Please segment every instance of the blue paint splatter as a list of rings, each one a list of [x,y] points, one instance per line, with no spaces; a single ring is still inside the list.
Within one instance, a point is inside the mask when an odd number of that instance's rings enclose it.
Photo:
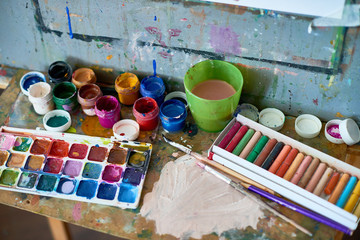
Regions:
[[[71,22],[70,17],[69,9],[67,6],[66,9],[68,19],[69,31],[69,35],[71,39],[73,39],[73,35],[71,26]]]
[[[154,17],[154,21],[157,21],[157,17],[155,15]]]
[[[153,63],[153,68],[154,76],[156,76],[156,61],[154,58]]]
[[[97,1],[96,3],[98,7],[101,12],[102,14],[103,12],[98,3]]]

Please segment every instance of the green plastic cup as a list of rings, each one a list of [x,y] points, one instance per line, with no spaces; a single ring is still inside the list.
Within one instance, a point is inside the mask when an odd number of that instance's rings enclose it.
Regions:
[[[218,60],[207,60],[198,63],[188,70],[184,78],[184,85],[189,108],[194,119],[199,128],[207,132],[219,132],[225,127],[232,118],[232,116],[239,102],[243,84],[243,77],[239,69],[230,63]],[[225,81],[234,87],[235,91],[235,94],[227,98],[219,100],[209,100],[198,97],[191,92],[195,85],[199,83],[211,79],[215,79]]]

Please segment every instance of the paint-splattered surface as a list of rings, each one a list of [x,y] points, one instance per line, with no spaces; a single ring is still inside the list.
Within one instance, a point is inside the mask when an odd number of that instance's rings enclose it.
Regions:
[[[7,205],[16,207],[46,216],[51,216],[72,223],[114,235],[132,239],[175,239],[170,235],[157,235],[154,222],[149,222],[139,215],[139,208],[135,210],[122,210],[117,208],[87,203],[81,203],[73,201],[17,193],[5,191],[1,191],[0,202]],[[19,93],[18,82],[23,72],[19,71],[14,77],[10,85],[0,97],[3,101],[1,105],[0,120],[10,126],[26,128],[42,127],[42,117],[35,114],[34,110],[23,94]],[[229,239],[249,238],[274,239],[306,239],[306,236],[287,223],[267,212],[266,217],[260,220],[256,229],[248,228],[244,230],[231,229],[222,233],[221,237]],[[159,179],[161,170],[167,162],[173,161],[184,154],[161,140],[162,127],[158,128],[157,132],[141,132],[139,140],[149,142],[153,139],[153,152],[140,203],[141,208],[145,194],[152,191],[153,185]],[[206,133],[198,129],[189,116],[186,128],[181,132],[167,136],[176,141],[191,148],[197,152],[206,154],[206,152],[219,134],[213,133]],[[296,135],[294,128],[295,117],[287,117],[284,127],[281,132],[344,161],[347,146],[329,143],[321,133],[316,139],[303,139]],[[295,220],[306,228],[315,233],[315,238],[322,239],[334,239],[342,235],[332,229],[283,207],[277,207],[283,214]],[[73,122],[71,127],[78,133],[107,137],[111,136],[111,130],[102,129],[95,117],[87,117],[78,111],[72,115]],[[122,118],[132,118],[131,107],[122,107]],[[221,236],[213,234],[203,236],[204,239],[217,239]]]

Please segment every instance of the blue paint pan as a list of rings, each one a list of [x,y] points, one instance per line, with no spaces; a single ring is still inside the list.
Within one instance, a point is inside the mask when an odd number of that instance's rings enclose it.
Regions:
[[[161,105],[160,110],[160,117],[164,130],[168,132],[175,132],[179,131],[183,129],[185,125],[185,121],[187,116],[187,112],[185,104],[179,100],[173,99],[169,99],[171,100],[166,101]]]

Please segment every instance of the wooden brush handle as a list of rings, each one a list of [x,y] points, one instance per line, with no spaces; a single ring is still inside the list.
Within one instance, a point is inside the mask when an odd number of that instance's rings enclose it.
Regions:
[[[192,151],[190,155],[203,162],[204,163],[208,164],[208,165],[213,167],[239,180],[244,183],[245,183],[249,184],[247,185],[241,183],[244,187],[248,188],[250,184],[251,185],[256,186],[256,187],[261,189],[272,194],[276,194],[275,193],[273,190],[269,189],[258,183],[234,171],[214,161],[210,160],[206,157],[202,155]]]

